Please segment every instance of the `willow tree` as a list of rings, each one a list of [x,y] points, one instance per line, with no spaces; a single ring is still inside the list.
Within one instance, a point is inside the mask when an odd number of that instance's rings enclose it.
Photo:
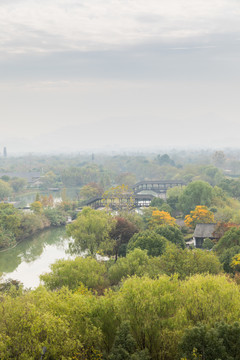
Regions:
[[[114,225],[114,221],[111,215],[104,211],[94,210],[89,207],[85,207],[74,222],[68,225],[67,230],[67,234],[73,238],[73,241],[70,245],[70,253],[80,254],[82,252],[87,251],[91,256],[95,256],[97,251],[102,250],[105,252],[112,250],[113,244],[110,238],[109,234]]]

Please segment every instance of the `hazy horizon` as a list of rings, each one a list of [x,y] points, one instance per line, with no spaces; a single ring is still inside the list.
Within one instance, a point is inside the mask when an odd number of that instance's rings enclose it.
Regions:
[[[81,0],[16,0],[10,1],[2,0],[0,6],[0,19],[2,31],[0,36],[1,114],[0,153],[5,145],[10,153],[38,153],[92,151],[112,151],[171,148],[240,148],[239,94],[240,22],[240,3],[235,0],[198,0],[194,2],[187,0],[151,0],[147,3],[142,0],[93,0],[89,2]]]

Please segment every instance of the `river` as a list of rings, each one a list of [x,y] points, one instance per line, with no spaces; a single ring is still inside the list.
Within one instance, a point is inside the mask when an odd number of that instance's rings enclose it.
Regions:
[[[62,191],[43,191],[34,189],[31,193],[29,193],[22,195],[17,195],[11,199],[10,200],[14,202],[17,202],[17,206],[19,207],[23,207],[30,204],[35,201],[37,193],[41,196],[45,196],[45,195],[49,196],[51,194],[56,201],[61,201],[62,199]],[[72,200],[78,200],[80,188],[78,187],[72,188],[66,188],[66,193],[67,199]]]
[[[49,266],[57,260],[62,258],[66,259],[71,257],[67,252],[69,240],[67,239],[64,226],[60,228],[54,228],[48,229],[31,237],[31,238],[25,240],[20,243],[14,248],[1,253],[0,254],[0,273],[4,273],[4,280],[9,278],[19,280],[28,288],[32,288],[36,287],[40,284],[39,275],[50,270]]]

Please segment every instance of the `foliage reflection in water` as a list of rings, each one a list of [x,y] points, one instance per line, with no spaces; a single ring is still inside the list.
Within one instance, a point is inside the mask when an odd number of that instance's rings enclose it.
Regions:
[[[0,254],[0,272],[4,273],[4,278],[10,278],[19,280],[23,283],[25,287],[35,287],[39,285],[39,275],[45,272],[49,271],[49,266],[57,260],[63,258],[65,259],[71,256],[67,253],[69,240],[67,238],[65,228],[61,227],[62,228],[54,228],[46,230],[20,243],[14,248],[1,253]]]

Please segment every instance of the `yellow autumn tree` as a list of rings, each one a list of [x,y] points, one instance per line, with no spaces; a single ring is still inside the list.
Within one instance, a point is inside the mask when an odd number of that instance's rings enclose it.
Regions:
[[[239,272],[240,270],[240,254],[236,254],[232,259],[231,263],[230,264],[231,268],[236,272]]]
[[[167,212],[165,211],[155,210],[152,212],[152,216],[150,220],[150,226],[168,225],[175,225],[175,219]]]
[[[195,228],[198,223],[213,223],[214,221],[214,214],[210,211],[208,210],[206,206],[196,206],[195,210],[191,211],[190,214],[186,215],[184,221],[186,225],[187,226],[191,228]]]

